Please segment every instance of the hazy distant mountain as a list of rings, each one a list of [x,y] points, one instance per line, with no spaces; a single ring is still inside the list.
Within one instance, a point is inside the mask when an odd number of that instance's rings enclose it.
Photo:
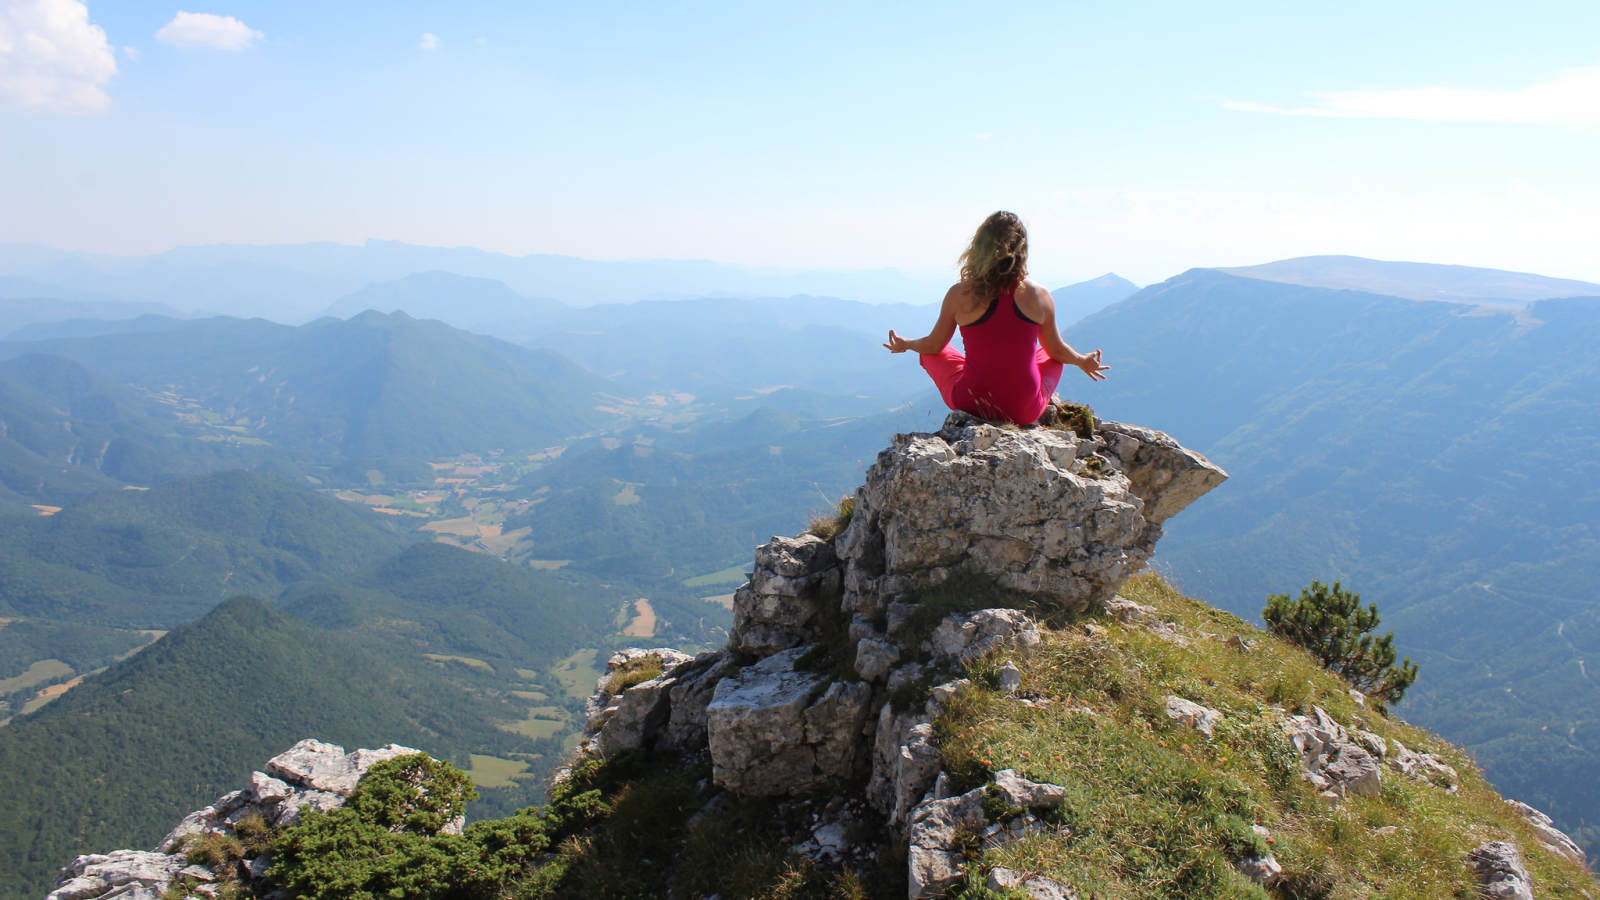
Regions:
[[[797,296],[788,298],[672,300],[602,305],[484,324],[485,331],[526,346],[550,348],[602,375],[642,389],[684,391],[723,398],[786,386],[821,392],[895,399],[922,387],[928,378],[911,357],[890,354],[880,346],[890,328],[921,335],[934,324],[938,307],[901,304],[869,304],[826,297]]]
[[[1474,307],[1280,283],[1194,269],[1137,295],[1068,331],[1069,341],[1104,348],[1114,371],[1107,382],[1065,388],[1108,418],[1156,425],[1228,469],[1232,478],[1174,522],[1159,557],[1188,591],[1248,617],[1257,616],[1268,593],[1296,590],[1314,579],[1339,580],[1379,605],[1403,652],[1422,662],[1422,676],[1401,711],[1473,749],[1501,790],[1548,809],[1575,835],[1600,814],[1600,692],[1585,674],[1584,660],[1600,659],[1600,606],[1593,587],[1600,568],[1600,492],[1600,298],[1537,301],[1521,312],[1484,315]]]
[[[35,294],[37,287],[29,285],[27,294],[0,294],[0,336],[8,337],[19,329],[37,323],[52,323],[70,319],[125,320],[148,314],[179,317],[183,314],[162,303],[110,301],[90,301],[53,299]],[[5,282],[14,280],[0,278],[0,292],[5,290]]]
[[[67,253],[33,245],[0,244],[0,276],[18,277],[52,288],[45,293],[90,292],[128,300],[157,301],[185,308],[293,322],[310,318],[333,303],[371,283],[395,280],[415,273],[439,271],[504,281],[513,291],[531,297],[550,297],[571,305],[712,296],[784,296],[810,293],[873,302],[933,302],[943,295],[944,283],[913,278],[894,269],[842,272],[756,270],[702,260],[634,260],[600,261],[545,254],[513,256],[467,248],[434,248],[371,239],[359,247],[325,242],[291,245],[214,245],[178,248],[144,257],[116,257],[103,254]]]
[[[431,458],[472,450],[544,446],[587,431],[612,416],[596,409],[599,394],[622,390],[552,352],[521,347],[404,315],[367,312],[345,321],[328,318],[297,328],[260,320],[206,319],[175,330],[21,342],[0,342],[0,358],[42,351],[69,357],[113,379],[171,393],[170,401],[193,417],[217,423],[217,439],[269,442],[313,459],[401,456]]]
[[[111,334],[140,333],[173,330],[187,326],[193,320],[146,313],[133,318],[121,319],[95,318],[76,318],[31,324],[19,328],[3,338],[9,341],[22,341],[45,340],[53,338],[75,338]]]
[[[1067,328],[1083,318],[1132,295],[1139,289],[1137,285],[1111,272],[1098,278],[1070,285],[1051,292],[1057,308],[1057,320],[1059,328]]]
[[[324,311],[322,315],[347,318],[366,310],[388,313],[403,311],[417,319],[435,319],[459,328],[480,331],[483,323],[567,310],[565,305],[553,300],[526,297],[510,289],[502,280],[464,276],[444,271],[431,271],[412,274],[396,280],[371,283],[362,289],[339,300]]]
[[[1301,285],[1355,290],[1419,300],[1448,300],[1509,305],[1519,305],[1550,298],[1600,295],[1600,285],[1580,281],[1466,266],[1382,261],[1349,256],[1313,256],[1285,260],[1254,266],[1219,269],[1230,274]]]

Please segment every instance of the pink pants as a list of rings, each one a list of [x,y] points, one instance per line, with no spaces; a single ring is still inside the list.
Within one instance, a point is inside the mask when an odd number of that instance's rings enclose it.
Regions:
[[[1004,398],[995,396],[997,392],[975,392],[972,385],[962,384],[966,371],[966,359],[960,351],[947,345],[940,353],[919,355],[920,363],[934,381],[946,405],[953,410],[960,410],[986,418],[1026,425],[1036,422],[1055,391],[1063,374],[1063,364],[1050,358],[1043,347],[1036,348],[1035,359],[1040,384],[1037,395],[1018,396],[1016,391],[1007,391]]]

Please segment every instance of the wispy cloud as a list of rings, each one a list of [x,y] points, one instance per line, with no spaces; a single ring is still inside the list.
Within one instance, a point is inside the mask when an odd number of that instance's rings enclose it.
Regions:
[[[424,33],[419,44],[420,49],[427,50],[432,50],[437,48],[441,42],[437,36],[431,33]]]
[[[1240,111],[1299,116],[1406,119],[1426,121],[1524,123],[1579,127],[1600,125],[1600,66],[1568,70],[1547,81],[1517,90],[1434,87],[1396,89],[1313,92],[1314,105],[1299,107],[1286,107],[1250,102],[1225,102],[1223,107]]]
[[[179,11],[172,20],[154,34],[157,39],[175,46],[193,48],[199,47],[226,50],[237,50],[247,48],[256,40],[264,37],[262,32],[252,29],[237,18],[207,13],[194,13]]]
[[[101,112],[111,103],[101,87],[117,73],[114,53],[102,28],[89,23],[88,8],[79,0],[10,0],[0,3],[0,100],[10,105],[60,112]]]

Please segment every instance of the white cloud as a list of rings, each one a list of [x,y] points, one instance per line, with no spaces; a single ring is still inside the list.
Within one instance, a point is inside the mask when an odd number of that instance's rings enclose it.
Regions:
[[[117,71],[113,52],[102,29],[89,23],[87,7],[79,0],[0,0],[0,100],[12,105],[64,112],[99,112],[109,107],[110,100],[101,88]]]
[[[1249,102],[1229,102],[1222,105],[1233,110],[1300,116],[1403,119],[1449,122],[1537,123],[1574,127],[1600,125],[1600,66],[1567,70],[1550,80],[1518,90],[1430,87],[1402,89],[1313,92],[1318,104],[1306,107],[1288,108]]]
[[[420,49],[428,50],[432,50],[438,47],[440,43],[440,39],[432,33],[424,33],[419,44]]]
[[[252,29],[234,17],[205,13],[193,13],[179,10],[172,20],[154,34],[157,39],[175,46],[193,48],[201,47],[225,50],[243,49],[264,36],[262,32]]]
[[[142,58],[142,54],[137,48],[130,46],[124,46],[122,49],[127,59],[132,62],[136,63],[140,62]]]

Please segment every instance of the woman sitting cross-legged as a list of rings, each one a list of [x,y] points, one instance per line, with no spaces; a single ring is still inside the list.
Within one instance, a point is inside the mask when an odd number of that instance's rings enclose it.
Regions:
[[[1025,227],[1014,213],[999,211],[984,220],[961,258],[961,282],[949,288],[931,334],[910,341],[891,331],[885,347],[894,353],[915,351],[949,407],[987,419],[1027,426],[1038,421],[1049,405],[1065,364],[1077,366],[1093,380],[1103,380],[1110,367],[1101,363],[1101,350],[1082,355],[1065,343],[1057,332],[1053,299],[1047,290],[1026,278],[1028,246]],[[947,346],[959,325],[967,355]]]

